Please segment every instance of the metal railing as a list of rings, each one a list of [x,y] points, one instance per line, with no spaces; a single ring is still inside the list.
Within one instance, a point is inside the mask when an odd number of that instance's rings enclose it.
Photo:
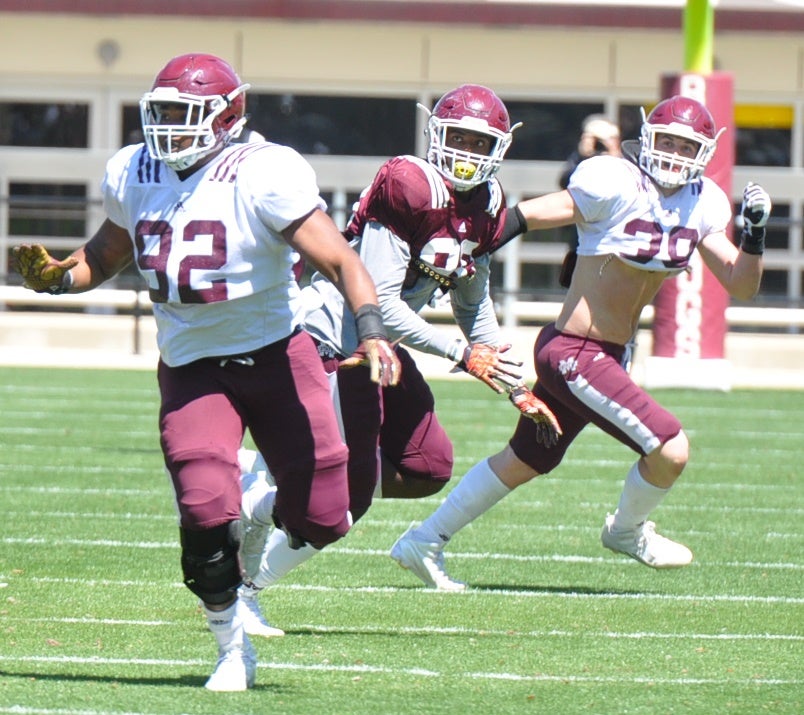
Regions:
[[[8,261],[11,247],[19,243],[38,242],[53,250],[69,251],[81,245],[87,238],[23,234],[17,229],[28,221],[32,227],[46,218],[71,221],[82,220],[89,235],[104,219],[99,195],[98,178],[103,172],[105,157],[94,152],[78,162],[74,152],[55,151],[44,153],[33,151],[3,150],[4,164],[0,169],[0,277],[9,274]],[[786,279],[786,295],[774,299],[792,307],[783,320],[774,312],[756,314],[755,325],[786,325],[791,332],[801,332],[795,309],[802,304],[804,267],[804,241],[802,237],[802,214],[804,210],[804,171],[793,169],[735,167],[733,182],[736,192],[749,180],[760,182],[769,192],[776,205],[786,205],[788,215],[782,219],[772,218],[777,230],[787,230],[787,249],[767,249],[765,256],[766,271],[784,272]],[[507,327],[513,327],[526,320],[538,320],[540,315],[539,289],[523,283],[523,268],[529,265],[556,266],[562,262],[567,243],[524,240],[518,237],[495,255],[498,276],[496,294],[501,322]],[[330,212],[337,225],[344,227],[351,209],[351,200],[370,182],[383,159],[379,157],[314,156],[309,158],[316,172],[322,193],[328,198]],[[555,190],[555,182],[561,165],[555,162],[506,161],[500,174],[509,203]],[[10,177],[25,183],[83,183],[87,188],[87,198],[57,197],[49,203],[30,196],[9,198]],[[131,310],[131,280],[115,279],[108,284],[124,289],[121,296],[115,297],[110,292],[98,293],[98,302],[113,310]],[[55,306],[49,295],[42,307]],[[136,304],[146,311],[145,302]],[[753,310],[780,310],[776,307]]]
[[[110,309],[131,317],[133,354],[140,354],[143,343],[142,337],[143,319],[151,314],[151,301],[147,290],[116,288],[99,288],[87,293],[55,296],[33,292],[20,286],[0,286],[0,305],[15,309],[46,309],[49,314],[78,309],[89,312],[94,311],[105,313]],[[804,328],[804,308],[782,308],[731,306],[726,309],[725,319],[730,328],[751,328],[760,331],[772,329],[798,333]],[[517,319],[545,323],[555,319],[561,307],[561,302],[518,300],[511,303],[508,307]],[[451,321],[451,312],[447,306],[425,308],[421,315],[429,319]],[[649,327],[653,319],[653,306],[647,306],[641,315],[640,322],[643,327]]]

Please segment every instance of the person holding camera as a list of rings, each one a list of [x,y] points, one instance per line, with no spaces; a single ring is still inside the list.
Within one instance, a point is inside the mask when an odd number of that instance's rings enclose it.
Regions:
[[[581,134],[577,147],[567,159],[558,182],[561,189],[566,189],[568,185],[570,176],[578,165],[588,157],[601,155],[622,156],[619,127],[602,114],[593,114],[586,117],[583,122]]]

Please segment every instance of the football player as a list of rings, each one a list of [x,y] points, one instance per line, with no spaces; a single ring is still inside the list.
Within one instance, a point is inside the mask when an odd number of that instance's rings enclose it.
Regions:
[[[315,342],[301,328],[303,311],[293,266],[299,255],[334,282],[350,309],[357,342],[371,369],[360,369],[369,384],[392,385],[400,378],[400,364],[387,339],[373,281],[326,213],[311,166],[293,149],[272,143],[234,143],[244,124],[247,87],[227,62],[209,54],[187,54],[168,61],[140,102],[144,142],[121,149],[108,163],[102,186],[106,219],[93,237],[64,261],[53,260],[41,245],[15,247],[16,266],[29,289],[49,293],[80,292],[95,288],[133,262],[148,285],[158,329],[161,445],[178,504],[183,582],[203,603],[207,621],[218,642],[218,662],[205,687],[215,691],[245,690],[253,684],[257,664],[238,609],[241,473],[237,457],[246,427],[263,453],[270,454],[272,473],[281,490],[274,517],[294,545],[312,544],[319,548],[342,537],[350,529],[347,455]]]
[[[368,509],[373,498],[415,498],[438,493],[453,473],[453,444],[436,417],[433,394],[406,347],[436,355],[479,379],[500,394],[507,391],[539,440],[549,445],[557,438],[559,427],[550,411],[521,383],[520,363],[508,358],[489,291],[490,254],[525,229],[520,213],[509,209],[496,174],[511,143],[514,132],[506,106],[490,88],[467,83],[444,94],[428,114],[427,133],[429,144],[426,159],[408,155],[395,157],[383,164],[356,204],[345,233],[375,281],[384,322],[392,341],[403,341],[395,349],[403,368],[400,384],[390,389],[370,383],[362,371],[349,369],[362,361],[352,312],[329,281],[317,273],[301,294],[308,308],[303,327],[314,337],[331,379],[349,453],[350,513],[356,522]],[[260,566],[240,591],[256,619],[260,619],[257,593],[318,552],[313,544],[292,550],[285,534],[276,529],[270,534]],[[244,520],[248,534],[244,542],[244,562],[257,563],[258,547],[252,548],[268,532],[269,507],[244,494]],[[458,340],[420,315],[421,309],[447,293],[455,321],[464,336]],[[254,633],[260,633],[262,620],[256,620]]]
[[[745,186],[741,211],[743,226],[739,249],[726,234],[732,218],[730,199],[713,180],[703,176],[721,134],[707,108],[691,98],[675,96],[660,102],[643,121],[640,140],[623,142],[624,157],[600,156],[587,159],[574,170],[567,189],[518,204],[530,230],[575,224],[578,232],[577,260],[558,320],[541,329],[534,348],[537,383],[533,392],[554,412],[564,432],[549,450],[537,441],[533,422],[521,418],[508,444],[498,453],[474,465],[431,516],[402,535],[393,547],[390,555],[430,587],[452,582],[445,572],[443,548],[453,535],[519,486],[555,468],[580,431],[591,422],[637,453],[638,459],[628,471],[617,509],[604,520],[602,546],[655,568],[685,567],[694,556],[686,546],[658,534],[648,516],[661,502],[688,463],[689,443],[678,419],[632,381],[621,363],[642,311],[666,279],[688,269],[695,250],[731,296],[747,300],[756,294],[761,280],[765,229],[772,205],[766,192],[755,183]]]

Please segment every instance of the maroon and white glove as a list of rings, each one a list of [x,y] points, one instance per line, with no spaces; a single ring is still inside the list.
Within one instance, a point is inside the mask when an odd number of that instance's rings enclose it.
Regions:
[[[13,248],[12,253],[15,270],[22,276],[25,287],[40,293],[45,292],[53,294],[60,294],[66,292],[72,284],[72,277],[69,270],[79,263],[73,256],[61,261],[54,259],[41,244],[23,244]]]
[[[555,445],[562,433],[558,420],[544,402],[535,397],[531,390],[522,383],[509,390],[509,399],[517,408],[522,416],[529,418],[537,424],[537,442],[548,448]]]
[[[372,381],[384,387],[397,385],[401,376],[401,365],[392,346],[387,340],[378,338],[370,338],[362,341],[354,353],[339,364],[338,369],[350,369],[362,365],[366,365],[370,367]]]
[[[339,369],[350,369],[360,365],[369,365],[371,380],[383,387],[394,386],[398,384],[401,376],[401,364],[396,354],[393,346],[389,343],[383,322],[380,308],[373,304],[365,304],[359,308],[355,314],[355,320],[359,343],[355,352],[340,363]]]
[[[478,379],[499,394],[521,383],[522,378],[521,371],[511,369],[521,367],[523,362],[508,359],[501,356],[511,348],[510,344],[496,347],[480,343],[475,343],[465,349],[463,359],[457,364],[457,368],[464,371]]]

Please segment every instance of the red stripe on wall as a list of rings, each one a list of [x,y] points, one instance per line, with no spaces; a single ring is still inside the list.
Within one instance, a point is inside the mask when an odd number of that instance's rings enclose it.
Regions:
[[[459,24],[477,24],[487,26],[529,26],[669,29],[682,27],[682,8],[673,8],[511,3],[459,2],[424,2],[336,0],[171,0],[24,0],[0,0],[0,11],[107,16],[134,15],[164,15],[187,17],[216,17],[230,19],[250,18],[349,21],[363,20],[372,21]],[[716,12],[716,31],[785,32],[804,31],[804,13],[799,11],[730,10],[719,8]]]

